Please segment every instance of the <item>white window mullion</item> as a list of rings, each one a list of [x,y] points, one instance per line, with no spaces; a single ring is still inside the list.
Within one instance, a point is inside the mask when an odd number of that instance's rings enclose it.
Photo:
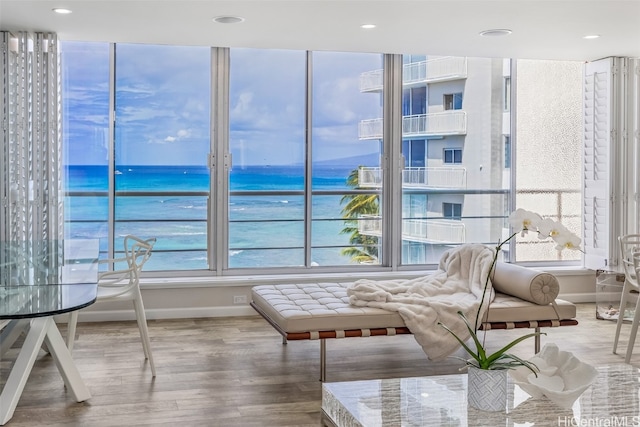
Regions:
[[[382,264],[397,269],[401,262],[402,238],[402,171],[404,164],[402,156],[402,57],[398,55],[384,55],[385,69],[384,74],[385,78],[383,98],[384,108],[384,131],[381,165],[383,170],[382,215],[383,220],[382,235]]]

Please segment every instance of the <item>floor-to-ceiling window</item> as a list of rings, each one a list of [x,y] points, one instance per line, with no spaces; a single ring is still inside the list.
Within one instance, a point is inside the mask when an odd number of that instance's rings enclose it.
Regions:
[[[582,86],[583,66],[582,62],[564,61],[517,60],[516,129],[515,135],[516,165],[516,206],[536,212],[544,217],[559,221],[577,235],[581,235],[582,213],[581,169],[582,149]],[[556,251],[553,244],[541,242],[534,235],[518,239],[515,261],[580,261],[582,254],[577,251]],[[505,150],[511,150],[511,144],[505,145]]]
[[[110,44],[64,42],[63,46],[64,140],[68,168],[66,208],[67,216],[67,235],[73,237],[99,237],[103,254],[122,252],[122,238],[128,234],[158,237],[154,256],[147,266],[149,270],[188,270],[207,269],[207,204],[209,192],[209,171],[207,164],[210,147],[210,71],[209,48],[119,44],[110,52]],[[113,124],[109,124],[110,108],[114,108]],[[110,79],[110,61],[115,78]]]
[[[305,262],[305,177],[306,55],[304,51],[241,49],[230,49],[229,149],[232,155],[229,178],[230,193],[228,202],[229,214],[228,226],[229,268],[258,268],[303,266]]]
[[[110,67],[109,43],[84,43],[63,42],[61,50],[62,82],[62,129],[65,172],[65,236],[77,238],[99,238],[102,256],[106,258],[109,248],[108,240],[109,232],[109,175],[108,168],[110,155],[109,144],[110,139],[109,110],[110,89],[109,85]]]
[[[311,259],[315,266],[333,266],[351,264],[381,264],[380,248],[382,236],[379,230],[367,236],[362,229],[380,229],[381,188],[371,182],[369,171],[380,170],[381,146],[378,140],[359,137],[359,126],[362,121],[374,117],[382,117],[382,96],[376,91],[363,90],[360,78],[361,74],[380,67],[383,55],[359,53],[312,52],[312,113],[311,117],[312,171],[312,242]]]
[[[207,204],[209,192],[208,155],[210,151],[210,49],[205,47],[162,46],[135,44],[116,44],[115,49],[115,136],[114,141],[115,217],[114,236],[115,248],[119,250],[121,238],[128,234],[157,237],[158,241],[154,249],[154,256],[147,269],[164,269],[168,266],[175,270],[207,269]]]
[[[64,138],[67,149],[67,230],[72,237],[100,237],[104,255],[119,251],[122,237],[129,233],[159,238],[149,270],[205,274],[243,274],[249,271],[300,271],[311,268],[395,268],[437,263],[444,249],[467,242],[497,243],[509,229],[505,218],[513,206],[514,187],[522,194],[523,185],[514,184],[511,169],[519,141],[511,128],[511,99],[504,83],[512,81],[510,61],[501,59],[421,56],[403,59],[402,129],[392,130],[401,134],[403,160],[392,164],[383,149],[383,135],[390,124],[384,117],[382,54],[237,49],[227,49],[228,59],[211,67],[213,48],[64,42],[63,47]],[[383,210],[386,173],[402,177],[402,207]],[[389,232],[385,225],[397,221],[402,223],[401,245],[381,245]],[[568,110],[575,107],[573,98],[556,95],[555,104]],[[573,144],[574,128],[566,125],[559,140]],[[214,119],[213,104],[224,107],[229,119]],[[400,249],[399,265],[391,265],[388,251]],[[534,93],[546,89],[524,78],[527,89]],[[212,87],[212,74],[223,73],[222,87]],[[211,172],[224,162],[225,174],[221,180]],[[576,169],[579,175],[579,165],[563,164],[559,169]],[[221,122],[229,132],[216,132]],[[214,202],[223,193],[223,205]],[[535,253],[522,259],[537,260]],[[382,218],[382,212],[391,212],[390,218]],[[533,158],[522,160],[534,166]]]
[[[490,243],[499,241],[510,184],[509,180],[504,181],[503,164],[493,153],[501,140],[503,113],[503,99],[492,95],[503,84],[504,60],[483,58],[434,57],[427,56],[414,63],[405,57],[403,71],[403,85],[412,87],[410,91],[405,91],[404,96],[412,95],[411,105],[419,104],[412,94],[422,93],[424,97],[424,114],[404,115],[402,132],[405,166],[402,183],[403,199],[402,228],[402,264],[407,265],[436,263],[442,253],[453,245],[473,242]],[[423,149],[415,150],[415,141],[422,139]],[[419,155],[422,164],[418,166],[415,158]]]

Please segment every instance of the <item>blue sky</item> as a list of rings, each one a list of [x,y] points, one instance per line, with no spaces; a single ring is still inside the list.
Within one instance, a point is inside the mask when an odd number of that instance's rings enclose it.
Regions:
[[[210,49],[206,47],[184,47],[120,44],[116,46],[116,163],[125,165],[144,164],[187,164],[204,165],[209,151],[210,109]],[[231,49],[231,84],[229,100],[231,149],[235,165],[271,164],[278,165],[303,162],[305,115],[305,51]],[[359,120],[381,117],[380,95],[359,92],[359,79],[362,72],[381,68],[381,55],[316,52],[313,58],[313,120],[314,160],[323,161],[378,152],[377,141],[359,141],[357,135]],[[62,42],[64,116],[68,119],[63,125],[69,164],[106,164],[108,149],[108,109],[109,45],[105,43]]]

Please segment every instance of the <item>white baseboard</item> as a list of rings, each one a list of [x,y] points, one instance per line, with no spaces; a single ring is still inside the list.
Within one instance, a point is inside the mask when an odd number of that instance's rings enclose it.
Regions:
[[[176,308],[150,309],[145,310],[146,316],[148,320],[157,319],[169,319],[223,317],[257,316],[256,311],[248,306],[225,306],[221,307]],[[132,308],[131,310],[103,310],[79,311],[78,322],[91,322],[122,321],[135,320],[135,314]],[[55,320],[63,323],[67,323],[68,315],[59,315]]]
[[[588,293],[574,293],[562,294],[558,295],[558,298],[567,301],[574,303],[596,303],[596,294],[592,292]]]

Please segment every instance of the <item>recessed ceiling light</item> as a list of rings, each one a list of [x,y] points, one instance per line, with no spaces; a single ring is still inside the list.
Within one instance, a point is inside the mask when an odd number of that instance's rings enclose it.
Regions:
[[[227,24],[231,24],[243,22],[245,19],[241,17],[235,16],[218,16],[213,18],[213,21],[217,23]]]
[[[482,36],[501,36],[508,35],[512,33],[512,30],[508,29],[488,29],[490,30],[485,30],[478,33]]]
[[[596,39],[600,37],[600,35],[595,34],[593,35],[586,35],[582,38],[587,39]]]
[[[53,8],[52,11],[59,14],[70,14],[73,12],[69,9],[63,8]]]
[[[376,28],[376,25],[374,24],[363,24],[362,23],[361,28],[366,29],[371,29]]]

